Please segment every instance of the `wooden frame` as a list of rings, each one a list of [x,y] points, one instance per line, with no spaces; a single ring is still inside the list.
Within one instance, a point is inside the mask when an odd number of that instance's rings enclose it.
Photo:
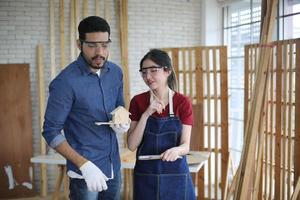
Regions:
[[[194,47],[172,48],[162,48],[169,54],[172,59],[174,70],[178,80],[178,91],[189,97],[193,104],[195,124],[192,131],[191,150],[201,150],[210,151],[211,155],[206,166],[201,170],[197,177],[198,199],[202,199],[206,198],[211,199],[223,198],[219,195],[220,191],[224,197],[226,183],[228,159],[228,108],[227,65],[227,48],[223,46],[214,46],[210,47]],[[207,184],[208,191],[206,194],[204,188]]]
[[[296,59],[300,59],[300,39],[295,40],[289,40],[274,42],[268,44],[272,49],[269,73],[269,86],[267,92],[267,101],[266,112],[263,120],[265,124],[263,131],[265,139],[264,144],[264,151],[262,169],[262,177],[261,181],[263,186],[260,191],[265,199],[271,199],[278,197],[281,199],[289,199],[293,195],[296,180],[298,180],[300,164],[296,162],[299,158],[299,140],[297,140],[300,131],[299,126],[296,122],[299,118],[300,104],[299,106],[300,83],[299,76],[300,62]],[[255,73],[257,66],[254,65],[258,52],[261,51],[261,46],[257,44],[245,46],[245,121],[247,121],[249,110],[249,104],[253,95],[252,85],[256,75]]]
[[[45,110],[45,96],[44,73],[44,52],[43,47],[40,43],[37,47],[37,73],[38,85],[37,92],[38,90],[39,110],[39,118],[40,126],[39,128],[41,132],[43,129],[43,122]],[[40,181],[41,185],[40,194],[43,197],[47,196],[47,190],[48,192],[47,183],[47,168],[46,164],[41,164],[40,166],[40,170],[41,174]],[[45,155],[47,153],[46,150],[46,143],[41,134],[40,136],[40,151],[41,155]]]

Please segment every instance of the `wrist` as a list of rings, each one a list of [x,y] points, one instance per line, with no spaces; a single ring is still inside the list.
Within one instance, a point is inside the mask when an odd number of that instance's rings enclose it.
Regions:
[[[87,161],[88,163],[88,160],[83,157],[81,158],[76,162],[76,166],[79,168],[83,166]]]
[[[146,118],[146,119],[152,115],[150,114],[146,111],[142,114],[142,117]]]

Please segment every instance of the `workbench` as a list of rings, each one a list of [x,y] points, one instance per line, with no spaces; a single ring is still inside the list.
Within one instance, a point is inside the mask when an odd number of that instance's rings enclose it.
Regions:
[[[58,166],[59,171],[58,175],[56,179],[55,190],[53,196],[53,200],[59,199],[60,189],[63,182],[64,184],[64,197],[68,200],[68,179],[66,173],[66,159],[58,153],[54,153],[47,155],[39,155],[31,158],[31,163],[46,164],[54,164]],[[121,165],[122,169],[125,169],[124,192],[124,199],[130,199],[132,191],[131,192],[132,180],[131,174],[135,164],[135,152],[131,152],[126,148],[121,148],[120,151],[121,161]],[[191,173],[198,173],[201,168],[209,158],[210,154],[209,152],[201,151],[190,151],[187,157],[187,161],[189,165],[189,169]],[[196,185],[197,180],[194,184]]]

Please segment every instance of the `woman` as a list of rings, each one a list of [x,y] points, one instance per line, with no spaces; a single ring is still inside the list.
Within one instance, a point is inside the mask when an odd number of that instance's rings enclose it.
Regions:
[[[140,74],[150,90],[135,96],[130,102],[131,122],[127,140],[129,149],[133,151],[137,149],[137,159],[134,171],[134,195],[135,199],[151,200],[158,199],[166,200],[170,199],[174,200],[195,199],[195,193],[185,156],[189,151],[190,138],[193,121],[192,107],[188,98],[181,94],[174,91],[176,87],[176,79],[174,71],[171,64],[171,60],[167,53],[157,49],[153,49],[146,54],[142,59],[140,63]]]

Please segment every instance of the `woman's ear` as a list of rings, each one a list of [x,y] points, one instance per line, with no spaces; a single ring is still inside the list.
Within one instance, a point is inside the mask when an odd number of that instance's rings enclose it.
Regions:
[[[166,67],[164,67],[164,72],[165,70],[168,74],[169,76],[172,72],[172,70],[170,68]]]

